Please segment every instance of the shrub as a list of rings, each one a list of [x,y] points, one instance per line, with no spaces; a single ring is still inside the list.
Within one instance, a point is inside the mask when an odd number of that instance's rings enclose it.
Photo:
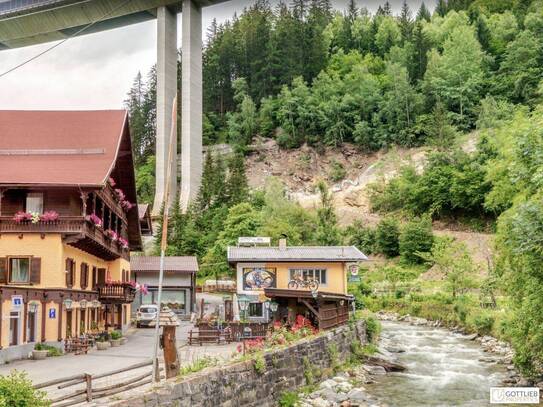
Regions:
[[[399,253],[399,229],[398,222],[394,217],[387,216],[382,219],[377,226],[375,238],[378,251],[389,257],[396,257]]]
[[[299,395],[295,392],[283,392],[279,400],[279,406],[282,407],[296,407],[299,402]]]
[[[473,317],[473,323],[474,327],[479,334],[483,335],[487,335],[491,333],[494,325],[495,320],[494,317],[485,313],[477,314]]]
[[[356,221],[346,229],[346,233],[349,244],[355,246],[365,254],[371,254],[376,252],[376,234],[375,230],[369,227],[363,225],[361,221]]]
[[[181,367],[179,374],[179,376],[183,376],[188,374],[197,372],[209,367],[217,365],[219,359],[212,357],[206,357],[201,358],[197,359],[191,364],[186,366]]]
[[[331,167],[329,175],[331,181],[336,182],[338,182],[342,180],[346,177],[347,173],[344,167],[341,163],[334,160],[331,163]]]
[[[431,250],[433,243],[432,223],[429,217],[424,217],[420,219],[414,219],[406,224],[402,229],[399,238],[399,251],[403,260],[411,264],[422,263],[425,261],[417,254],[422,253],[426,253]]]
[[[262,354],[260,354],[256,356],[254,360],[254,368],[257,373],[261,375],[266,371],[266,363],[264,358]]]
[[[121,338],[122,336],[122,332],[117,330],[112,332],[111,332],[110,336],[112,340],[117,340]]]
[[[366,334],[367,338],[370,343],[376,341],[379,335],[381,330],[381,326],[378,320],[374,317],[370,315],[365,317],[366,325]]]
[[[0,375],[0,406],[13,407],[43,407],[50,406],[50,402],[46,397],[46,393],[45,392],[33,389],[31,381],[27,378],[26,373],[22,372],[12,371],[9,375],[3,376]]]

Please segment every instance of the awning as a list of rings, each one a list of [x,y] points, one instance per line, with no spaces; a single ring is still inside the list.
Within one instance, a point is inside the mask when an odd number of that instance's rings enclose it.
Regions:
[[[308,298],[312,299],[315,298],[310,290],[283,289],[273,288],[264,288],[264,294],[269,298]],[[322,291],[318,291],[316,299],[331,301],[354,301],[354,296],[350,295],[345,295],[337,293],[326,292]]]

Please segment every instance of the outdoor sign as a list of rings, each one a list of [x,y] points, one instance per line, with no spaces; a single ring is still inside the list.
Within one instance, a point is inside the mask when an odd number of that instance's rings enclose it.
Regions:
[[[351,276],[357,276],[359,273],[359,268],[358,264],[350,264],[348,265],[348,269],[349,271]]]
[[[54,308],[50,308],[49,311],[49,319],[55,319],[56,317],[56,309]]]
[[[243,290],[250,291],[258,290],[262,290],[265,288],[276,288],[276,268],[269,268],[255,267],[253,268],[243,268]]]
[[[264,245],[268,245],[268,247],[271,243],[271,238],[269,237],[239,237],[238,240],[238,245],[243,246]]]
[[[12,305],[12,311],[19,311],[21,308],[23,304],[23,296],[21,295],[12,295],[11,299]]]
[[[349,275],[348,282],[360,282],[361,280],[360,276],[358,275]]]

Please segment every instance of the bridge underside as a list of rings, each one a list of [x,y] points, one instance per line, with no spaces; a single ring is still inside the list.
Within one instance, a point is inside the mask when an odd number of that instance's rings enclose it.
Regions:
[[[85,31],[85,34],[112,29],[157,18],[157,9],[165,5],[174,13],[181,13],[181,1],[177,0],[66,0],[0,0],[0,50],[5,49],[16,48],[48,42],[61,40],[76,33],[90,23],[100,19],[105,15],[109,16]],[[220,2],[215,0],[199,0],[195,2],[200,8]]]

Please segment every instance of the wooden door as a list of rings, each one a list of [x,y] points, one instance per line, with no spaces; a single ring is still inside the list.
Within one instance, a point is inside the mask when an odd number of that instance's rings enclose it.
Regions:
[[[36,341],[35,336],[36,332],[36,313],[32,312],[31,312],[29,313],[28,314],[27,322],[28,336],[28,342],[34,342]]]
[[[10,346],[17,345],[18,345],[19,333],[19,313],[17,312],[11,312],[10,315]]]

